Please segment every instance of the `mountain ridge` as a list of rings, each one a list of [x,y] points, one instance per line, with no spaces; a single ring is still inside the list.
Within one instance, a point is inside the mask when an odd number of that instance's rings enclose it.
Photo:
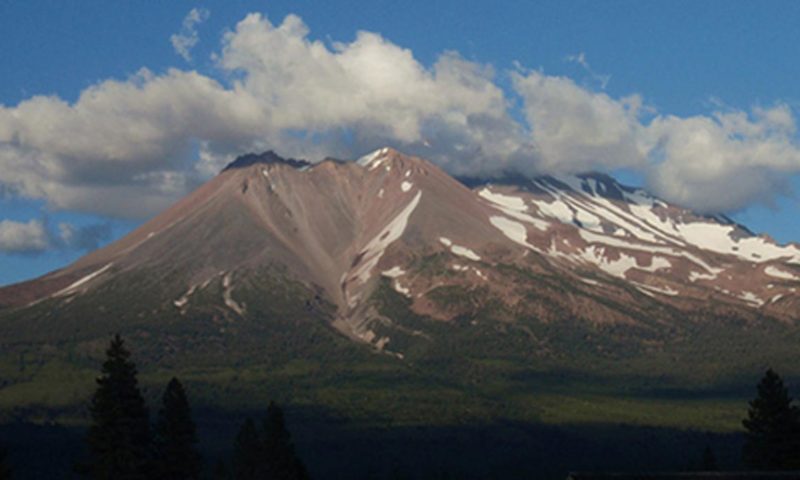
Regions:
[[[603,185],[591,176],[527,179],[512,185],[490,182],[470,188],[431,163],[387,148],[353,161],[328,160],[309,166],[258,156],[224,171],[125,237],[41,278],[0,290],[0,367],[9,380],[0,390],[0,408],[31,407],[83,398],[95,375],[85,367],[100,356],[109,334],[123,334],[140,352],[142,372],[152,379],[167,369],[191,380],[205,405],[247,405],[278,393],[292,402],[329,408],[346,416],[459,421],[466,417],[531,419],[532,412],[553,412],[553,396],[603,395],[614,406],[632,392],[658,397],[663,390],[690,392],[750,384],[752,375],[766,364],[800,376],[796,363],[800,277],[796,247],[781,247],[729,225],[682,209],[634,189]],[[609,422],[609,411],[580,408],[590,419]]]
[[[124,256],[176,223],[194,215],[198,204],[210,209],[226,183],[228,203],[235,202],[257,216],[265,214],[273,196],[279,200],[267,222],[273,247],[295,252],[291,256],[317,255],[315,266],[307,265],[302,275],[312,275],[315,268],[336,270],[341,279],[319,278],[311,282],[320,285],[345,310],[354,308],[354,298],[362,295],[360,285],[370,278],[385,249],[402,235],[408,220],[396,215],[405,212],[398,205],[409,207],[404,216],[412,215],[425,191],[435,192],[437,204],[424,208],[425,212],[442,210],[444,204],[472,205],[466,214],[457,209],[458,223],[471,223],[473,231],[481,233],[482,242],[507,243],[533,251],[556,263],[570,260],[573,270],[592,262],[600,271],[627,280],[627,270],[659,270],[655,264],[642,257],[647,252],[663,267],[678,255],[675,247],[704,255],[734,257],[754,264],[779,263],[761,268],[761,275],[779,280],[797,281],[793,265],[800,263],[800,249],[794,244],[779,246],[770,237],[758,236],[726,217],[700,215],[660,200],[641,189],[623,185],[607,175],[595,172],[568,177],[544,176],[529,179],[515,174],[495,179],[454,179],[426,160],[407,156],[389,148],[379,149],[353,162],[327,160],[316,164],[280,157],[272,151],[241,156],[224,168],[220,174],[169,209],[170,215],[160,215],[117,242],[79,260],[72,265],[27,282],[0,288],[0,304],[20,304],[40,299],[45,295],[62,296],[102,276],[113,257]],[[298,250],[286,234],[301,227],[286,224],[279,215],[295,215],[294,208],[301,208],[295,219],[309,214],[311,208],[327,209],[329,217],[302,220],[309,244]],[[682,280],[690,284],[717,276],[732,263],[728,258],[722,267],[712,266],[708,260],[694,261]],[[427,231],[427,241],[454,252],[468,252],[473,259],[481,256],[465,245],[444,245],[453,241],[446,235]],[[245,199],[251,184],[262,196],[243,203],[232,193],[235,187]],[[302,204],[323,191],[335,209],[317,203]],[[393,220],[400,232],[382,231],[392,241],[386,242],[375,235],[375,230],[388,227]],[[739,292],[737,296],[761,307],[768,299]],[[363,257],[368,257],[356,273],[360,280],[356,286],[346,273],[358,267]],[[74,273],[91,263],[97,268],[80,277]],[[300,199],[293,189],[301,192],[307,179],[312,185]],[[346,226],[343,231],[329,219],[339,217]],[[649,289],[662,294],[673,290],[651,285]],[[391,201],[382,201],[390,185],[394,190]],[[585,244],[580,251],[568,248],[569,242]],[[328,223],[324,232],[310,224],[315,222]],[[460,234],[475,246],[471,231]],[[433,173],[437,182],[429,187],[424,184]],[[424,186],[414,185],[411,176],[418,176]],[[347,258],[332,259],[350,248]],[[733,292],[730,287],[716,287],[718,292]],[[333,242],[333,252],[326,252],[326,242]],[[573,231],[564,230],[565,225],[577,228]]]

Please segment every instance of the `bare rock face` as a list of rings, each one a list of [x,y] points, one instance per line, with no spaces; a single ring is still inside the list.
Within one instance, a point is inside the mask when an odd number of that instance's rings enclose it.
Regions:
[[[165,284],[158,302],[184,314],[205,291],[215,287],[220,310],[233,317],[246,317],[250,312],[236,290],[256,287],[255,273],[271,269],[304,286],[336,311],[329,324],[346,336],[402,357],[402,349],[392,344],[390,331],[399,331],[407,336],[425,337],[431,334],[398,321],[380,300],[389,292],[401,296],[411,314],[449,324],[485,311],[497,322],[512,324],[521,317],[534,317],[543,322],[559,322],[567,318],[593,324],[640,326],[644,317],[667,330],[676,317],[701,322],[710,315],[733,315],[746,321],[766,317],[789,323],[798,319],[800,276],[800,248],[795,245],[781,246],[722,217],[698,215],[597,173],[568,177],[514,178],[462,183],[427,161],[385,147],[355,161],[326,160],[316,164],[282,159],[272,152],[241,157],[206,184],[124,238],[40,279],[0,289],[0,305],[17,311],[45,303],[55,309],[127,275],[143,272]]]

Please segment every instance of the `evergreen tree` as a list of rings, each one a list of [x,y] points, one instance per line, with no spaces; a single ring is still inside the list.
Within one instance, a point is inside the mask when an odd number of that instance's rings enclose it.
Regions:
[[[102,374],[97,380],[97,389],[92,397],[90,409],[92,423],[86,436],[91,458],[86,472],[93,478],[100,479],[131,480],[148,478],[151,441],[148,412],[145,402],[138,387],[136,366],[130,360],[130,354],[119,335],[115,335],[106,353],[107,357],[102,367]]]
[[[155,428],[154,442],[156,449],[155,468],[155,478],[166,480],[186,480],[199,478],[201,467],[200,456],[196,449],[197,439],[196,428],[191,416],[191,410],[183,385],[174,377],[168,384],[162,400],[163,405],[159,412]]]
[[[742,422],[747,431],[745,444],[743,448],[743,460],[747,467],[764,470],[787,470],[800,468],[800,410],[794,405],[782,380],[772,369],[768,369],[757,387],[758,396],[749,403],[748,417]]]
[[[702,470],[708,472],[719,470],[718,469],[716,458],[713,451],[710,446],[706,446],[702,458]]]
[[[267,414],[263,424],[263,430],[259,433],[253,420],[248,418],[241,428],[236,438],[234,457],[234,474],[236,479],[248,480],[253,479],[288,480],[305,480],[309,478],[303,463],[295,453],[290,434],[286,428],[283,411],[272,401],[267,410]]]
[[[243,480],[257,479],[259,472],[262,459],[261,443],[255,423],[251,418],[247,418],[236,436],[234,448],[234,474],[236,479]]]
[[[304,480],[309,478],[304,465],[296,454],[292,443],[290,434],[286,428],[283,411],[274,402],[270,402],[264,424],[264,434],[263,443],[266,466],[267,478],[286,480]]]
[[[211,478],[214,480],[227,480],[231,478],[228,472],[227,468],[225,464],[221,459],[216,464],[212,472]]]
[[[8,451],[4,448],[0,447],[0,480],[10,480],[12,477],[12,471],[8,459]]]

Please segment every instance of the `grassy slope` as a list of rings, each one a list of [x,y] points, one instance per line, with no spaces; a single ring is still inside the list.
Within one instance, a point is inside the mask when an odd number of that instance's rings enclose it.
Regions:
[[[403,361],[348,340],[327,326],[334,310],[309,290],[269,270],[245,279],[234,293],[235,300],[248,306],[245,319],[218,305],[223,291],[218,281],[193,296],[185,316],[164,299],[163,285],[181,284],[169,276],[157,278],[143,274],[107,285],[91,295],[79,296],[64,306],[45,302],[23,312],[0,312],[0,336],[5,339],[0,354],[0,414],[5,418],[52,419],[79,424],[86,421],[85,402],[91,392],[108,337],[117,331],[127,338],[141,371],[141,382],[153,400],[170,377],[176,374],[189,385],[197,406],[239,410],[258,409],[273,398],[285,404],[323,409],[365,425],[458,425],[505,420],[559,424],[624,424],[737,431],[754,383],[767,362],[789,377],[800,376],[800,365],[795,365],[797,336],[784,326],[766,321],[759,325],[732,325],[723,321],[679,322],[668,338],[647,338],[640,329],[589,325],[576,319],[546,324],[524,315],[509,323],[502,305],[493,302],[480,290],[464,292],[455,287],[435,291],[433,299],[445,303],[471,298],[483,308],[445,324],[413,314],[406,299],[384,283],[371,299],[396,325],[374,326],[378,333],[392,337],[390,348],[406,353]],[[427,336],[408,335],[409,329],[424,331]],[[166,292],[168,298],[179,298],[184,292]]]

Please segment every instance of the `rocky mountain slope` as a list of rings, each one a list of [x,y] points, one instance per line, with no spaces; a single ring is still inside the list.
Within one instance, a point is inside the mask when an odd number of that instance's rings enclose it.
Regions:
[[[268,153],[242,157],[190,195],[125,237],[41,278],[0,289],[0,368],[8,367],[12,384],[26,385],[39,377],[17,364],[34,357],[44,372],[53,361],[82,366],[101,353],[108,335],[116,331],[133,338],[147,369],[189,369],[205,382],[222,368],[296,368],[296,361],[311,362],[331,378],[299,377],[315,403],[326,380],[342,392],[343,378],[358,378],[366,367],[376,386],[394,383],[399,371],[428,385],[492,385],[504,378],[503,406],[530,381],[561,373],[630,389],[632,380],[661,388],[669,381],[724,382],[767,365],[795,364],[800,280],[800,247],[782,246],[721,216],[700,216],[599,174],[529,179],[511,176],[487,181],[457,180],[427,161],[385,147],[354,161],[327,160],[313,165]]]
[[[327,160],[315,165],[283,159],[272,153],[242,157],[201,188],[118,242],[91,254],[68,267],[32,281],[0,289],[0,304],[18,308],[44,301],[67,303],[112,279],[144,268],[176,272],[175,284],[163,292],[180,312],[191,306],[193,296],[214,282],[222,287],[220,302],[234,316],[247,315],[247,306],[236,300],[238,284],[248,272],[268,265],[286,270],[289,275],[336,306],[336,326],[344,333],[367,341],[376,339],[368,324],[375,318],[369,299],[383,279],[409,300],[414,311],[446,322],[476,306],[435,301],[438,294],[450,287],[484,291],[511,311],[532,311],[549,318],[559,317],[563,309],[592,322],[634,322],[630,315],[596,306],[583,298],[561,302],[555,311],[524,300],[526,293],[538,289],[536,278],[522,284],[504,272],[509,267],[562,278],[576,290],[627,303],[633,308],[653,302],[688,311],[707,308],[711,299],[743,316],[768,315],[789,321],[797,312],[800,281],[800,249],[797,245],[780,246],[767,237],[757,236],[724,217],[701,216],[614,181],[611,177],[595,173],[570,177],[512,178],[472,183],[472,190],[430,163],[384,147],[354,162]]]

